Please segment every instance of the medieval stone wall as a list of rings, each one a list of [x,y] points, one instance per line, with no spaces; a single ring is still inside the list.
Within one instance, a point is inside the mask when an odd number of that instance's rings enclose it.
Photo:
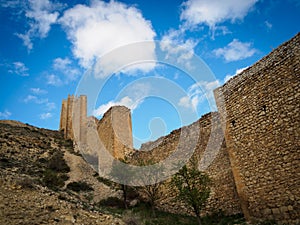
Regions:
[[[144,144],[139,151],[137,151],[133,157],[137,160],[143,160],[153,162],[158,162],[165,159],[175,152],[176,149],[184,154],[180,157],[185,157],[185,152],[191,150],[194,152],[192,156],[197,158],[199,162],[199,169],[207,172],[212,180],[211,195],[205,210],[207,213],[211,213],[215,211],[221,210],[227,214],[232,215],[232,214],[241,213],[240,203],[236,192],[235,185],[227,152],[219,119],[218,113],[210,113],[203,116],[196,122],[188,126],[179,129],[172,132],[168,135],[157,140],[157,141]],[[185,207],[176,204],[171,200],[175,191],[171,191],[168,198],[167,198],[160,203],[160,207],[163,209],[174,212],[188,212]],[[194,146],[194,141],[196,141]]]
[[[109,109],[103,116],[101,120],[98,121],[97,128],[98,134],[101,141],[105,147],[115,159],[124,159],[125,155],[128,150],[133,148],[132,124],[131,119],[131,113],[129,109],[123,106],[114,106]]]
[[[69,95],[68,98],[62,101],[61,115],[60,120],[60,125],[59,130],[64,132],[64,136],[67,140],[68,139],[76,140],[77,143],[86,143],[86,134],[87,112],[87,97],[83,95],[79,97],[74,97],[73,95]]]
[[[94,157],[99,159],[99,165],[106,162],[107,156],[103,156],[101,151],[104,147],[114,158],[123,159],[126,155],[132,157],[133,162],[141,159],[154,162],[165,160],[174,155],[181,160],[189,157],[189,150],[193,147],[195,157],[199,158],[199,169],[207,172],[213,180],[212,193],[205,211],[210,212],[220,209],[229,214],[234,214],[242,211],[248,220],[261,220],[272,219],[281,223],[299,224],[300,212],[300,80],[300,33],[296,36],[244,71],[230,80],[221,87],[215,90],[215,97],[219,112],[205,115],[196,122],[189,126],[183,127],[156,141],[144,144],[138,152],[132,154],[132,131],[130,110],[125,107],[119,106],[113,107],[106,112],[101,120],[90,118],[87,127],[89,128],[86,132],[82,128],[87,122],[82,122],[82,118],[86,118],[86,97],[77,108],[73,107],[74,97],[70,96],[62,104],[60,127],[64,132],[66,138],[74,138],[73,129],[82,131],[82,137],[86,136],[93,149],[90,154]],[[169,211],[187,210],[179,205],[175,205],[167,199],[161,203],[160,207]],[[80,112],[79,116],[73,116],[73,109]],[[71,122],[75,120],[80,120],[79,127]]]
[[[238,193],[243,211],[246,218],[251,220],[262,219],[274,219],[282,223],[299,224],[300,212],[300,97],[300,33],[293,38],[276,49],[267,56],[226,83],[215,91],[216,102],[220,113],[225,133],[226,144]]]

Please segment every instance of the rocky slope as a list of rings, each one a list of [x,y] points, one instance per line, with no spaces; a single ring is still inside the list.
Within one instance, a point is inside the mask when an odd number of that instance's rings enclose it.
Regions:
[[[74,152],[72,142],[64,140],[60,132],[37,128],[29,125],[14,121],[6,121],[0,121],[0,225],[25,224],[109,224],[126,224],[116,215],[111,215],[102,211],[97,205],[100,200],[118,194],[97,180],[97,175],[93,169],[86,163],[80,155]]]

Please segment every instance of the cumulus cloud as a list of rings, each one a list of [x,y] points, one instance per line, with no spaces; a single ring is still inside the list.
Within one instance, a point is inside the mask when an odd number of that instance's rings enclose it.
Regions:
[[[198,82],[192,85],[188,88],[187,95],[179,99],[178,105],[182,107],[196,111],[199,104],[203,102],[207,98],[208,102],[212,104],[211,107],[213,108],[215,107],[214,103],[214,99],[213,90],[220,86],[220,82],[217,80],[209,82],[207,81]]]
[[[32,95],[30,94],[26,96],[23,100],[23,102],[27,104],[28,103],[33,103],[41,105],[43,105],[45,110],[51,111],[52,110],[56,108],[56,106],[54,102],[50,102],[48,98],[41,98],[35,95]]]
[[[235,73],[236,74],[231,75],[229,74],[226,75],[224,79],[224,83],[225,83],[229,80],[235,76],[239,74],[248,68],[250,67],[245,67],[243,68],[237,69]]]
[[[192,27],[197,26],[195,25],[205,24],[212,28],[213,28],[218,24],[228,20],[232,22],[243,19],[248,13],[258,0],[228,0],[224,1],[216,0],[188,0],[182,4],[182,10],[180,16],[181,20],[185,21],[187,26]]]
[[[53,69],[63,74],[65,78],[65,83],[67,83],[70,81],[78,80],[76,79],[80,76],[80,72],[79,70],[73,63],[68,57],[64,58],[57,58],[53,60]]]
[[[107,103],[102,105],[95,110],[94,109],[93,115],[97,117],[100,116],[102,116],[110,107],[115,106],[125,106],[130,109],[133,110],[139,105],[139,103],[134,101],[134,100],[127,96],[125,96],[119,101],[110,101]]]
[[[33,102],[37,104],[43,104],[48,102],[48,99],[46,98],[38,98],[37,96],[33,95],[27,95],[25,99],[23,101],[26,103]]]
[[[58,10],[62,8],[62,4],[54,3],[48,0],[29,0],[28,4],[28,8],[26,9],[25,16],[29,24],[30,29],[23,34],[18,33],[17,36],[23,40],[23,43],[29,51],[33,48],[32,39],[37,37],[39,38],[43,38],[47,37],[48,33],[50,30],[52,24],[56,23],[58,18],[59,14]]]
[[[113,1],[107,2],[95,0],[91,2],[91,6],[81,5],[77,5],[70,9],[65,11],[64,15],[59,21],[63,26],[67,34],[68,38],[71,42],[73,46],[72,50],[75,57],[79,59],[80,65],[88,69],[95,61],[99,57],[118,47],[141,41],[152,41],[156,35],[150,22],[143,18],[142,14],[137,8]],[[115,63],[121,66],[125,64],[128,57],[133,56],[137,56],[141,54],[141,58],[146,55],[151,58],[155,58],[154,46],[144,49],[131,49],[130,55],[128,52],[110,58],[115,61],[109,63]],[[149,65],[147,65],[145,69],[149,70]],[[102,67],[110,65],[107,64],[103,64]]]
[[[47,91],[40,88],[30,88],[30,91],[34,94],[38,95],[47,94]]]
[[[59,85],[60,87],[63,83],[63,82],[60,78],[59,76],[52,74],[50,74],[46,76],[47,84],[58,87]]]
[[[28,70],[29,70],[23,62],[13,62],[12,65],[8,65],[8,72],[12,74],[15,74],[21,76],[29,76]]]
[[[224,58],[226,62],[236,61],[240,60],[253,56],[257,51],[256,49],[252,48],[252,43],[246,42],[240,42],[239,40],[235,39],[223,48],[219,48],[214,50],[213,53],[218,57],[222,57]]]
[[[77,65],[71,59],[67,57],[66,58],[62,58],[58,57],[53,60],[52,67],[49,71],[45,72],[44,75],[46,79],[46,84],[58,87],[69,83],[75,81],[79,78],[82,73],[82,68],[81,68]]]
[[[5,112],[0,112],[0,118],[3,119],[7,119],[12,115],[11,112],[10,112],[7,110],[3,111]]]
[[[48,112],[46,113],[40,114],[40,119],[45,120],[50,118],[54,115],[52,113]]]
[[[194,48],[198,43],[198,42],[192,39],[184,39],[184,30],[179,29],[181,30],[171,30],[161,38],[163,39],[160,42],[160,46],[162,50],[166,52],[166,57],[167,59],[171,58],[175,58],[177,62],[186,66],[190,67],[189,60],[193,57],[194,53]]]
[[[153,88],[150,83],[144,82],[138,82],[133,84],[126,87],[122,91],[118,99],[114,101],[109,101],[108,103],[101,105],[96,109],[94,110],[93,115],[99,117],[97,116],[102,116],[110,107],[119,105],[124,106],[125,106],[133,111],[134,110],[141,104],[145,98],[149,96],[149,92],[150,94],[152,90],[153,92]]]

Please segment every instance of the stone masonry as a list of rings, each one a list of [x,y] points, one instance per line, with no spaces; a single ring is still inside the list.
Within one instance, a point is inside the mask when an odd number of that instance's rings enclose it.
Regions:
[[[103,118],[97,122],[97,129],[99,137],[104,146],[110,153],[114,158],[119,159],[124,159],[128,149],[133,149],[132,126],[131,118],[131,114],[129,109],[123,106],[116,106],[110,108],[103,116]]]
[[[84,94],[79,97],[74,97],[73,95],[69,95],[67,99],[62,101],[62,105],[59,130],[64,132],[64,136],[67,140],[68,139],[76,140],[81,143],[81,144],[86,143],[86,134],[87,112],[87,98]]]
[[[226,83],[215,91],[216,100],[225,133],[226,147],[228,152],[237,189],[244,215],[248,220],[263,219],[272,219],[286,223],[299,224],[300,212],[300,88],[300,33],[273,51],[267,56]]]
[[[154,160],[155,164],[156,163],[167,158],[179,147],[181,152],[185,152],[194,147],[190,144],[196,141],[193,157],[197,157],[200,162],[199,168],[206,171],[210,177],[212,181],[211,193],[205,212],[210,213],[218,210],[222,210],[226,214],[230,215],[234,214],[241,213],[240,205],[236,190],[230,163],[223,136],[223,132],[220,123],[218,113],[215,112],[204,115],[196,122],[188,126],[175,130],[168,135],[159,139],[156,141],[148,143],[142,145],[140,150],[135,152],[133,156],[136,160],[143,159],[146,161]],[[175,204],[172,194],[174,194],[174,189],[171,192],[166,194],[170,196],[159,203],[159,207],[165,210],[171,211],[176,213],[186,211],[186,207]],[[209,140],[213,140],[213,144],[208,144]],[[187,156],[180,156],[183,158]]]
[[[144,144],[139,151],[133,151],[132,140],[132,130],[130,110],[122,106],[116,106],[109,109],[100,120],[93,117],[86,117],[86,96],[81,96],[77,98],[70,96],[62,102],[60,128],[64,133],[66,138],[77,139],[81,142],[97,139],[102,140],[94,143],[94,148],[104,148],[115,158],[122,159],[129,156],[133,161],[140,158],[152,160],[156,162],[166,159],[178,148],[184,153],[186,149],[191,148],[190,143],[195,142],[193,157],[199,158],[199,169],[207,172],[213,180],[212,192],[205,212],[221,210],[228,214],[243,213],[248,221],[274,220],[280,223],[293,224],[300,224],[300,87],[300,32],[295,37],[280,46],[265,57],[214,91],[218,111],[204,115],[197,121],[190,125],[171,132],[170,134],[155,141]],[[169,200],[161,203],[160,207],[170,211],[175,211],[180,206],[172,205]],[[97,158],[106,158],[94,150],[93,156]],[[182,153],[178,158],[186,156]]]

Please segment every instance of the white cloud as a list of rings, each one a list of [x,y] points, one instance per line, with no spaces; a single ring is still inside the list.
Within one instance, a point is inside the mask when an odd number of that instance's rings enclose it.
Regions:
[[[47,82],[47,84],[55,86],[61,86],[63,83],[59,76],[52,74],[46,76]]]
[[[239,74],[246,69],[250,67],[245,67],[243,68],[237,69],[234,75],[227,74],[224,79],[224,83],[225,83],[229,80],[235,76]]]
[[[119,106],[117,105],[124,106],[125,106],[130,109],[133,110],[141,103],[135,101],[129,97],[128,96],[124,96],[120,101],[113,102],[115,101],[110,101],[107,103],[102,105],[95,110],[94,109],[93,115],[97,117],[100,116],[102,116],[107,110],[113,106]]]
[[[23,101],[26,103],[33,101],[36,101],[37,99],[37,97],[32,95],[28,95]]]
[[[267,30],[271,30],[273,25],[268,21],[265,21],[264,23],[267,29]]]
[[[196,83],[192,85],[188,88],[187,95],[179,99],[178,105],[182,107],[196,111],[199,104],[203,102],[206,98],[211,105],[209,106],[212,107],[214,111],[215,109],[213,90],[220,86],[220,82],[217,80],[209,82],[205,81],[204,81]]]
[[[56,106],[54,102],[50,102],[48,98],[40,98],[34,95],[27,95],[25,99],[24,97],[24,103],[26,103],[26,104],[31,102],[36,104],[43,105],[44,105],[45,108],[43,109],[50,111],[56,108]]]
[[[54,102],[47,102],[46,104],[46,108],[49,112],[50,111],[56,108],[56,106]]]
[[[57,70],[63,70],[67,68],[71,63],[71,60],[67,57],[63,59],[61,58],[57,58],[53,60],[53,68]]]
[[[14,74],[21,76],[29,76],[28,71],[29,70],[25,65],[24,63],[20,62],[13,62],[12,65],[7,66],[11,69],[8,70],[9,73]]]
[[[71,60],[67,57],[65,58],[57,58],[53,60],[53,69],[63,74],[65,78],[65,83],[67,83],[70,81],[72,81],[77,80],[77,79],[80,75],[80,71],[74,66]]]
[[[177,62],[185,65],[186,66],[190,67],[189,60],[193,57],[194,53],[194,48],[198,43],[197,41],[190,39],[185,40],[184,37],[184,30],[170,30],[167,34],[163,36],[161,41],[160,44],[161,49],[166,52],[166,59],[175,58]]]
[[[33,102],[37,104],[41,104],[48,103],[48,99],[46,98],[39,98],[36,96],[32,95],[28,95],[23,101],[26,103]]]
[[[28,7],[28,8],[25,13],[26,18],[28,21],[30,29],[25,33],[23,34],[16,34],[18,37],[22,39],[25,46],[30,50],[33,48],[32,39],[37,37],[39,38],[43,38],[47,37],[48,33],[50,30],[52,24],[56,23],[57,19],[58,19],[59,13],[57,10],[61,8],[63,4],[52,3],[51,1],[47,0],[29,0]]]
[[[52,113],[47,112],[47,113],[40,114],[40,119],[45,120],[51,118],[53,116]]]
[[[182,4],[182,11],[180,16],[181,20],[185,21],[187,26],[192,27],[201,24],[205,24],[212,28],[214,28],[216,25],[228,20],[232,22],[243,19],[248,13],[258,0],[228,0],[224,1],[220,0],[188,0]]]
[[[152,28],[151,23],[144,18],[139,10],[133,6],[129,7],[122,3],[113,1],[107,2],[96,0],[92,1],[90,6],[82,5],[77,5],[66,11],[63,16],[59,21],[63,26],[67,34],[68,38],[73,44],[73,48],[72,50],[75,57],[79,59],[80,65],[86,68],[90,67],[98,57],[102,56],[115,48],[137,42],[146,41],[152,41],[156,35]],[[141,54],[141,58],[146,56],[155,59],[155,54],[154,50],[155,46],[155,45],[145,49],[131,49],[130,55],[128,52],[116,54],[108,60],[115,60],[110,63],[122,66],[128,62],[128,57],[134,57],[134,59]],[[102,62],[101,67],[109,66],[109,62]],[[140,66],[139,69],[144,69],[149,70],[149,64],[144,67]]]
[[[136,109],[142,103],[145,98],[149,96],[149,95],[153,90],[153,88],[150,83],[144,82],[138,82],[130,85],[124,88],[121,92],[119,96],[119,100],[111,101],[105,104],[101,105],[96,109],[94,110],[93,115],[99,117],[97,116],[102,116],[110,107],[120,105],[125,106],[132,110],[132,111]]]
[[[12,115],[11,112],[10,112],[7,110],[3,111],[5,112],[0,112],[0,118],[5,119],[7,119]]]
[[[38,95],[47,94],[47,91],[40,88],[30,88],[30,91],[34,94]]]
[[[0,0],[0,6],[4,8],[18,8],[23,1],[17,0]]]
[[[218,57],[224,57],[225,61],[228,62],[241,60],[252,56],[256,53],[257,50],[253,48],[252,47],[252,43],[246,42],[243,43],[236,39],[235,39],[223,48],[219,48],[214,50],[213,53]]]

